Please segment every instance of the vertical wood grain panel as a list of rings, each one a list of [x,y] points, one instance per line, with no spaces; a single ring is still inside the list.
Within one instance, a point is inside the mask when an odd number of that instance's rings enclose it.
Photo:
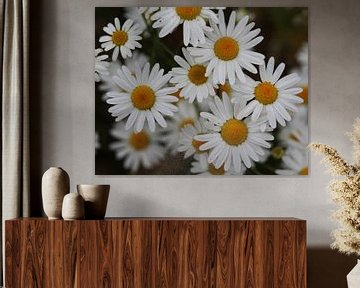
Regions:
[[[202,256],[203,250],[202,252],[203,242],[203,226],[201,221],[186,221],[185,223],[188,236],[188,246],[184,252],[188,254],[188,264],[187,271],[189,271],[188,276],[187,283],[186,287],[202,287],[201,274],[201,268],[203,265],[202,260]]]
[[[282,222],[276,222],[275,225],[276,240],[275,261],[275,283],[275,287],[283,288],[292,287],[296,288],[300,286],[296,282],[296,273],[297,275],[295,259],[296,239],[296,227],[295,223],[288,221],[284,221]]]
[[[46,257],[46,230],[47,232],[46,222],[40,221],[34,221],[26,220],[21,223],[21,245],[22,245],[20,262],[21,260],[21,271],[19,276],[21,277],[21,283],[20,287],[46,287],[45,278]]]
[[[63,226],[65,222],[58,220],[47,221],[48,236],[47,239],[48,252],[47,250],[48,265],[44,268],[46,268],[46,273],[48,278],[47,282],[49,285],[49,287],[65,287],[64,275],[65,273],[64,258],[68,247],[64,245],[63,238]]]
[[[297,252],[296,259],[296,271],[295,271],[297,279],[298,287],[301,288],[306,287],[307,279],[306,267],[307,263],[306,240],[306,224],[304,221],[300,222],[300,221],[296,223],[297,230],[296,231],[296,239],[297,243],[296,252]]]
[[[76,221],[49,221],[45,219],[21,219],[6,221],[6,287],[82,287],[91,288],[108,287],[183,288],[191,287],[202,288],[213,288],[217,287],[236,288],[306,288],[306,221],[288,220],[221,219],[217,220],[195,219],[132,219]]]
[[[95,232],[97,241],[94,244],[94,248],[96,249],[97,259],[97,267],[96,274],[99,279],[96,279],[97,287],[102,287],[107,288],[114,287],[113,283],[114,275],[113,259],[112,240],[112,229],[111,222],[100,220],[102,221],[96,221],[96,230]]]
[[[73,288],[80,287],[80,257],[77,256],[80,250],[80,238],[79,240],[80,232],[80,223],[73,221],[64,221],[62,225],[63,238],[62,241],[62,251],[64,251],[63,255],[64,285],[61,287]],[[57,221],[56,225],[60,226],[62,222],[61,221]],[[53,286],[55,287],[59,287],[61,286]]]
[[[80,279],[81,287],[94,288],[98,288],[98,281],[99,277],[98,275],[99,271],[97,266],[102,264],[98,262],[98,256],[97,237],[98,239],[97,230],[97,222],[93,220],[89,220],[80,223]],[[100,269],[101,273],[103,271]]]
[[[261,258],[265,257],[265,261],[263,261],[264,271],[264,286],[262,287],[271,288],[276,288],[274,285],[274,256],[274,222],[270,221],[263,221],[264,229],[264,240],[263,244],[265,249],[264,254],[257,255],[259,259],[261,262]]]
[[[152,221],[138,221],[138,225],[139,229],[138,234],[140,261],[139,265],[141,273],[140,274],[140,287],[148,288],[153,287],[152,285],[153,279],[152,266],[155,265],[154,260],[155,258],[152,257],[153,244],[152,229]]]
[[[134,268],[135,263],[133,253],[133,249],[132,245],[133,241],[133,227],[134,229],[132,222],[127,220],[124,222],[123,229],[123,236],[121,237],[121,241],[120,246],[123,251],[121,260],[119,261],[122,261],[122,277],[123,287],[126,288],[134,287]]]
[[[18,222],[6,222],[5,227],[5,242],[6,248],[5,246],[6,260],[6,276],[5,274],[6,287],[21,287],[21,254],[22,244],[20,243],[21,239],[21,222],[17,221]]]
[[[182,277],[180,277],[180,273],[184,270],[181,269],[181,260],[180,260],[183,255],[181,254],[182,248],[184,243],[181,242],[179,236],[179,232],[182,228],[182,223],[178,221],[167,221],[168,228],[167,251],[169,260],[167,269],[169,277],[169,283],[170,287],[180,287],[185,284],[183,284]]]
[[[169,287],[169,274],[167,270],[169,265],[167,261],[168,261],[168,257],[167,253],[168,249],[168,243],[169,225],[169,221],[161,221],[156,224],[157,239],[156,237],[157,244],[156,247],[157,254],[156,256],[158,260],[157,263],[156,276],[157,274],[156,281],[156,287],[162,288]]]
[[[217,242],[216,240],[217,248],[217,256],[216,260],[217,264],[217,272],[216,270],[217,280],[216,287],[222,288],[233,287],[234,283],[233,264],[233,249],[234,245],[233,230],[234,229],[232,221],[217,221]]]

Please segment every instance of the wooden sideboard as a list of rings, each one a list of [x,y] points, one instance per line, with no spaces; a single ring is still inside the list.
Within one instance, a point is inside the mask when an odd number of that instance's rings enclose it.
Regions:
[[[24,218],[5,221],[6,265],[6,288],[33,287],[58,288],[71,287],[99,288],[103,287],[158,288],[162,287],[177,288],[194,287],[259,288],[266,287],[302,288],[306,287],[306,221],[292,218],[287,219],[281,218],[276,219],[260,218],[256,219],[234,218],[121,218],[101,220],[87,220],[77,221],[49,220],[42,218]]]

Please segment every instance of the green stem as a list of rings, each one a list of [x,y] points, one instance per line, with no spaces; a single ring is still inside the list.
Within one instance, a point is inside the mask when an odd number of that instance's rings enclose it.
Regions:
[[[161,42],[156,31],[148,22],[143,13],[142,16],[142,17],[144,21],[146,24],[147,30],[151,35],[152,41],[153,39],[153,44],[158,44],[153,46],[151,54],[151,60],[155,60],[152,58],[154,58],[157,46],[161,46],[162,49],[166,52],[173,58],[175,55],[168,47]]]
[[[173,58],[175,55],[169,48],[160,41],[158,40],[160,39],[156,38],[156,42],[161,46],[164,51],[165,51]]]

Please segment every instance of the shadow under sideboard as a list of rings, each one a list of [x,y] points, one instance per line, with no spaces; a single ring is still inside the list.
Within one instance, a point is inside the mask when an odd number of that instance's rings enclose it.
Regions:
[[[310,248],[307,250],[308,284],[308,288],[348,288],[347,283],[346,276],[352,269],[356,264],[356,256],[350,256],[342,254],[329,248]]]

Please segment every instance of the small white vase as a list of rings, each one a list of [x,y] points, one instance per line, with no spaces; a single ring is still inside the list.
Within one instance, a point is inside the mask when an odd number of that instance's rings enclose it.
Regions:
[[[62,211],[62,216],[64,220],[79,220],[84,218],[84,213],[85,215],[84,208],[84,201],[81,195],[75,192],[76,193],[70,193],[66,195],[65,196],[63,200]]]
[[[359,261],[358,259],[357,264],[350,272],[347,276],[347,278],[348,288],[359,288],[360,286],[360,259]]]
[[[62,205],[63,199],[65,195],[69,193],[69,177],[65,170],[59,167],[51,167],[43,174],[42,181],[42,192],[43,208],[45,212],[49,219],[61,219]]]

